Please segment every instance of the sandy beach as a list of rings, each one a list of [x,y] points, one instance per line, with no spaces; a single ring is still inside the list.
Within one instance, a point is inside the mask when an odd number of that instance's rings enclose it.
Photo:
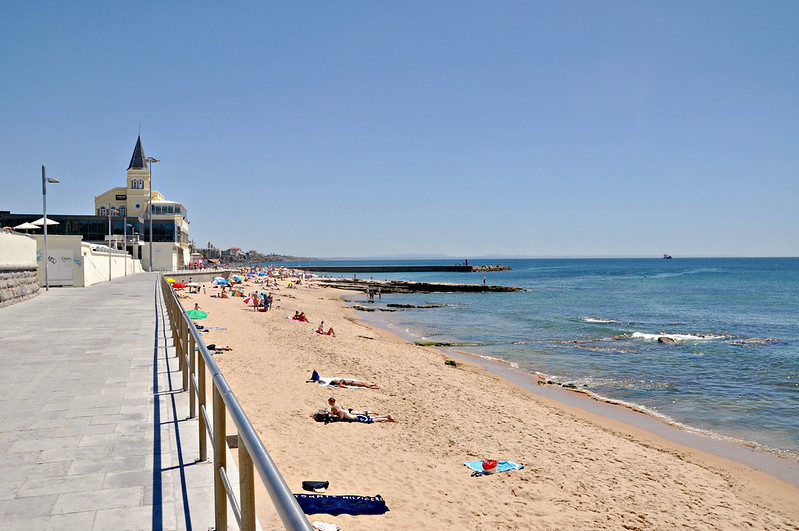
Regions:
[[[382,495],[391,511],[381,516],[309,515],[309,519],[338,524],[343,529],[557,529],[569,528],[660,529],[681,527],[705,529],[799,529],[799,488],[735,462],[673,443],[654,434],[539,396],[472,363],[458,360],[457,368],[445,364],[446,354],[410,343],[385,330],[369,326],[341,301],[343,291],[315,286],[313,280],[290,290],[282,280],[271,312],[255,312],[238,298],[214,299],[216,288],[181,301],[187,309],[198,303],[209,315],[202,326],[227,328],[204,333],[205,343],[228,345],[234,350],[213,355],[291,489],[300,494],[302,480],[329,480],[328,495]],[[397,423],[316,423],[310,415],[326,406],[329,396],[346,408],[394,415]],[[524,469],[475,478],[463,462],[483,459],[507,460],[524,465]],[[338,389],[307,382],[314,369],[323,377],[345,377],[379,385],[379,389]],[[279,521],[266,510],[259,513],[264,529],[281,529]],[[321,320],[335,329],[335,338],[314,333]],[[299,310],[309,316],[308,324],[287,319]],[[258,500],[262,506],[270,505],[269,499]],[[253,283],[245,291],[259,288]]]

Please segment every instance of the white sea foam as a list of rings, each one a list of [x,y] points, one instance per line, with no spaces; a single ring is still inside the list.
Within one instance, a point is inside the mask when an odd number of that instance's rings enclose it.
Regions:
[[[595,317],[581,316],[579,319],[584,322],[591,323],[603,323],[607,324],[614,323],[620,323],[619,321],[607,318]]]
[[[704,341],[722,339],[729,337],[728,335],[712,334],[687,334],[671,333],[651,334],[640,332],[634,332],[631,337],[642,339],[649,341],[656,341],[660,338],[663,337],[671,339],[675,341]]]

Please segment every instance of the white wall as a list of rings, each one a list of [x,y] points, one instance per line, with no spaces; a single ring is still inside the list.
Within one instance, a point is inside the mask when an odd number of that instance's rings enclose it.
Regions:
[[[14,267],[14,268],[28,266],[35,267],[37,262],[36,257],[36,240],[34,237],[19,233],[4,230],[0,230],[0,269]]]
[[[110,253],[99,250],[95,251],[91,244],[83,242],[81,236],[70,236],[48,235],[48,253],[55,262],[71,262],[72,272],[72,285],[78,287],[85,287],[109,280],[109,262],[111,279],[142,272],[141,262],[132,258],[129,254],[117,253]],[[44,253],[44,240],[43,235],[37,235],[36,240],[38,247],[37,253],[39,261]],[[51,267],[48,271],[50,286],[60,284],[52,282],[57,275]],[[40,284],[44,286],[43,270],[39,266],[39,276]]]
[[[172,271],[186,269],[190,259],[190,255],[188,246],[184,246],[183,260],[178,262],[178,244],[171,242],[155,242],[153,245],[153,271]],[[142,248],[142,261],[144,269],[148,271],[149,257],[149,244],[145,242]]]

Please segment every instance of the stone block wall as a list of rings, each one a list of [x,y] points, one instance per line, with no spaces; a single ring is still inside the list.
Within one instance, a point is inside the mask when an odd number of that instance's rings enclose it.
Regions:
[[[40,287],[39,285],[36,266],[32,268],[20,267],[0,267],[0,307],[7,306],[38,295]]]

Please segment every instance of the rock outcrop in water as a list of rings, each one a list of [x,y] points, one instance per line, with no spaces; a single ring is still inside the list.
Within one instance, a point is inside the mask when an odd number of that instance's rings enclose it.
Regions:
[[[365,292],[370,289],[373,293],[379,291],[384,294],[389,293],[450,292],[507,292],[524,291],[523,287],[501,286],[474,284],[440,283],[407,281],[367,280],[347,278],[331,279],[321,278],[316,281],[321,285],[341,289]]]

